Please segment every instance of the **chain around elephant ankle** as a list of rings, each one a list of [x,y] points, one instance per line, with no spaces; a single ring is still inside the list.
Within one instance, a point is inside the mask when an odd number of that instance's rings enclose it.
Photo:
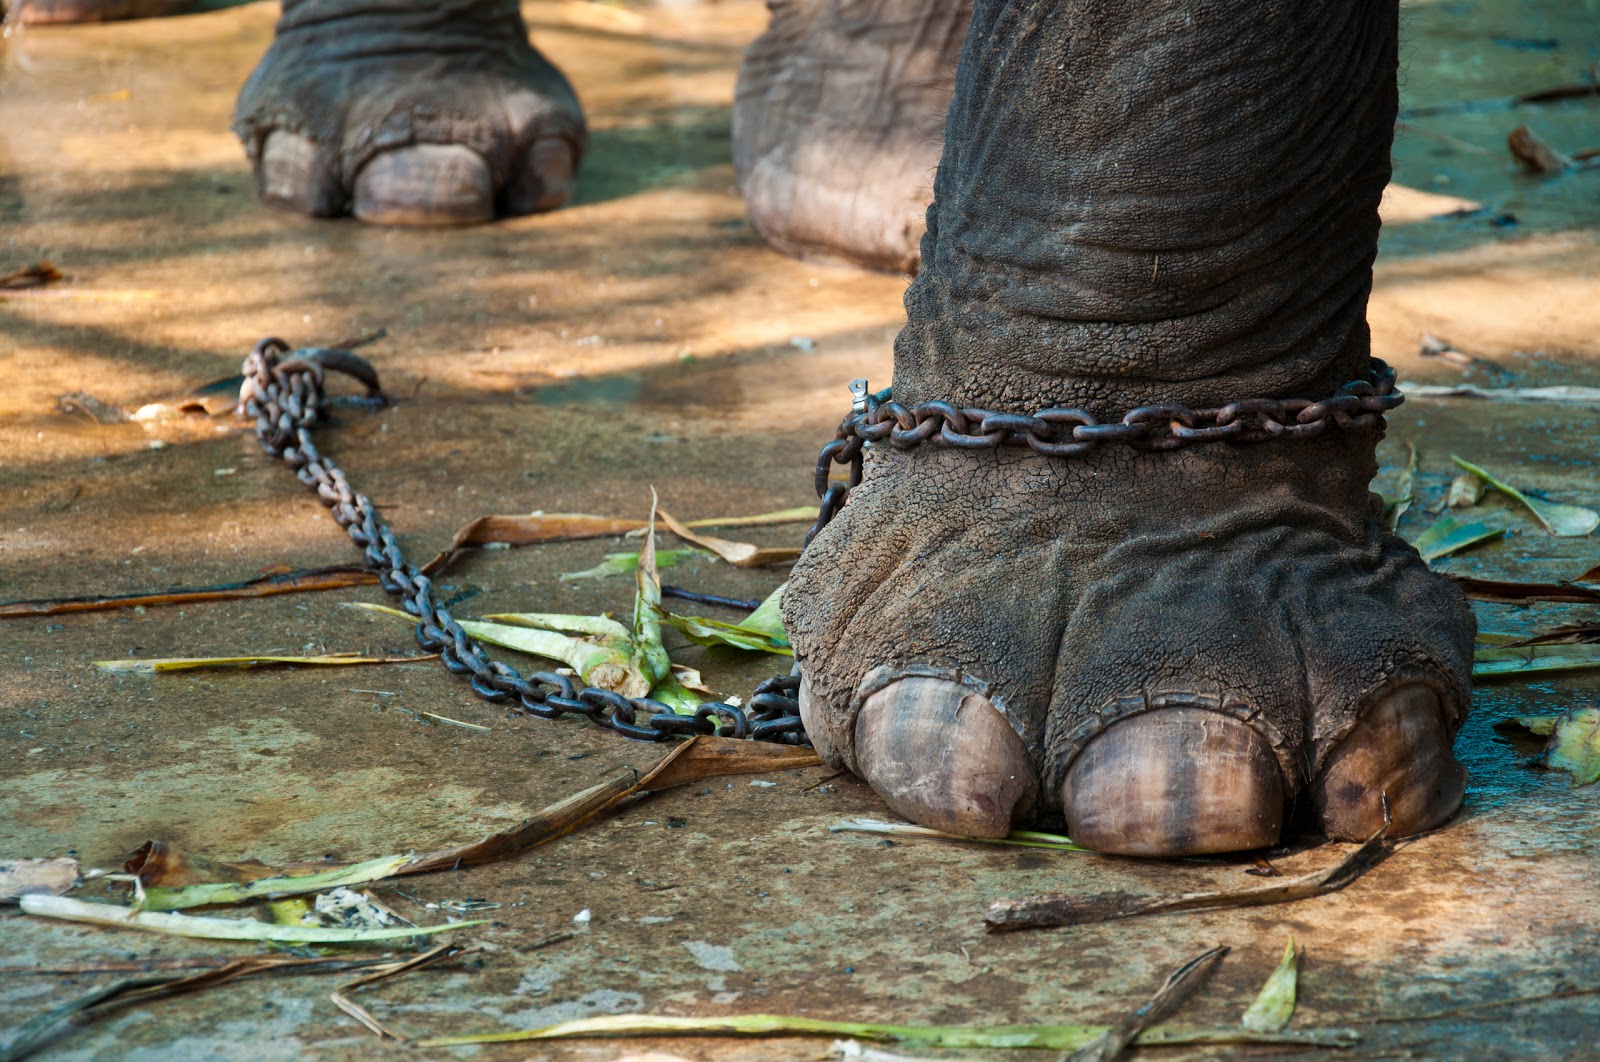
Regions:
[[[1141,405],[1127,412],[1119,421],[1103,422],[1081,407],[1051,407],[1029,414],[1006,413],[930,400],[909,408],[893,400],[890,388],[873,394],[863,378],[851,382],[852,408],[818,458],[814,483],[823,505],[808,540],[842,507],[849,488],[860,484],[865,444],[885,442],[901,450],[924,444],[971,449],[1019,446],[1050,457],[1080,456],[1108,444],[1124,444],[1141,451],[1160,452],[1223,441],[1245,443],[1314,437],[1329,429],[1370,428],[1404,401],[1393,368],[1374,356],[1366,378],[1346,383],[1327,399],[1244,398],[1221,406],[1196,409],[1173,403]],[[829,482],[833,464],[850,465],[849,485]]]

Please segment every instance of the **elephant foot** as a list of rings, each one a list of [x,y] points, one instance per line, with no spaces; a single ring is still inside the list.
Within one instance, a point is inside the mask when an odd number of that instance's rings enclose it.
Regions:
[[[777,249],[797,256],[839,260],[881,269],[915,273],[958,58],[971,17],[971,0],[876,0],[859,6],[771,0],[771,25],[745,52],[739,73],[733,115],[734,166],[752,227]]]
[[[195,7],[199,0],[13,0],[5,7],[8,21],[24,25],[75,24],[158,17],[180,13]]]
[[[1363,839],[1382,826],[1386,798],[1395,836],[1425,830],[1445,821],[1462,801],[1465,775],[1450,746],[1466,710],[1473,621],[1463,597],[1381,524],[1365,490],[1375,432],[1354,429],[1307,440],[1213,445],[1159,454],[1107,447],[1080,457],[1052,460],[1026,451],[872,447],[863,484],[805,552],[786,593],[785,617],[803,674],[801,713],[822,757],[865,778],[891,808],[919,824],[974,836],[999,836],[1023,821],[1062,822],[1075,840],[1101,852],[1166,857],[1244,850],[1274,844],[1298,802],[1332,838]]]
[[[368,0],[286,0],[275,40],[240,93],[233,124],[251,160],[262,199],[273,206],[323,218],[348,214],[372,223],[421,226],[463,225],[553,209],[570,200],[586,134],[581,110],[566,77],[532,47],[515,1],[440,5],[417,0],[381,4]]]

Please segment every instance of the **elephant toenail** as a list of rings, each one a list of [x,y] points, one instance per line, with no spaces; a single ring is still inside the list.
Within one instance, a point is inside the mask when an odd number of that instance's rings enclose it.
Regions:
[[[487,162],[476,152],[460,145],[423,144],[382,151],[363,166],[355,179],[353,213],[360,219],[371,223],[416,226],[441,226],[483,223],[494,219],[494,197],[492,180]]]
[[[953,680],[915,676],[899,679],[868,697],[855,723],[856,753],[862,776],[895,812],[920,825],[966,836],[999,837],[1009,833],[1013,821],[1030,812],[1037,790],[1036,776],[1020,737],[988,698]]]
[[[1276,843],[1284,822],[1285,789],[1278,760],[1266,739],[1245,722],[1203,708],[1170,708],[1142,713],[1116,722],[1089,742],[1068,769],[1061,794],[1069,833],[1076,842],[1099,851],[1118,854],[1169,857],[1244,850]]]
[[[1426,830],[1445,822],[1459,807],[1465,794],[1466,770],[1453,755],[1451,733],[1437,692],[1422,683],[1408,682],[1375,699],[1351,732],[1329,753],[1319,777],[1312,783],[1308,797],[1326,835],[1345,840],[1363,840],[1383,825],[1383,796],[1387,796],[1391,816],[1390,835],[1401,836]]]

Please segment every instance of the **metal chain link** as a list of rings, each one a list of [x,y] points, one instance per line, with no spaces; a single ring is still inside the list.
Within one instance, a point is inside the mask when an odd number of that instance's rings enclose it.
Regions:
[[[1250,398],[1217,407],[1194,409],[1178,404],[1149,404],[1130,410],[1119,421],[1104,423],[1081,408],[1052,407],[1029,414],[1003,413],[930,400],[909,408],[893,400],[890,389],[871,394],[864,378],[851,382],[852,408],[819,456],[814,473],[815,490],[821,500],[819,517],[805,539],[807,544],[836,515],[862,477],[865,445],[884,442],[900,450],[925,444],[972,449],[1014,446],[1052,457],[1081,456],[1107,444],[1123,444],[1144,452],[1162,452],[1223,441],[1242,443],[1308,438],[1330,429],[1363,429],[1382,424],[1384,414],[1403,404],[1404,396],[1396,388],[1396,372],[1381,359],[1372,357],[1368,378],[1344,384],[1334,395],[1323,400]],[[831,481],[832,465],[849,465],[848,484]]]
[[[311,437],[326,405],[324,377],[327,368],[347,373],[365,382],[372,406],[386,403],[370,365],[349,351],[316,348],[293,351],[281,339],[269,338],[259,342],[244,363],[239,407],[256,420],[256,435],[267,454],[283,459],[316,494],[364,554],[365,565],[377,574],[383,589],[400,597],[405,611],[417,618],[416,640],[425,652],[438,653],[449,672],[468,678],[475,694],[492,703],[514,702],[513,711],[550,719],[579,714],[595,725],[637,740],[661,741],[687,735],[711,734],[797,745],[808,744],[798,710],[799,675],[778,676],[759,684],[745,707],[718,702],[703,704],[691,715],[680,715],[664,703],[648,698],[630,698],[606,689],[579,686],[568,676],[542,671],[525,677],[513,667],[491,658],[436,599],[431,579],[405,560],[395,538],[369,498],[353,490],[341,468],[317,450]]]

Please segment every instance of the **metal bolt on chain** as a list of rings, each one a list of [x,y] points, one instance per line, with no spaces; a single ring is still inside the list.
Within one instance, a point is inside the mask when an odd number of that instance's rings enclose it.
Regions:
[[[364,382],[372,405],[385,404],[375,373],[364,360],[344,350],[306,349],[292,353],[284,341],[272,337],[259,342],[244,363],[239,407],[256,420],[256,435],[267,454],[281,458],[318,497],[363,553],[366,566],[377,573],[383,589],[400,597],[404,610],[417,619],[416,640],[424,651],[438,653],[448,671],[468,678],[476,695],[492,703],[514,702],[514,711],[554,720],[568,714],[583,716],[598,726],[638,740],[661,741],[681,736],[712,734],[790,744],[808,744],[798,712],[798,675],[778,676],[759,684],[745,707],[716,702],[702,705],[693,715],[679,715],[664,703],[647,698],[629,698],[604,688],[578,686],[570,677],[543,671],[525,677],[510,665],[492,659],[436,599],[431,579],[404,559],[396,539],[369,498],[353,490],[341,468],[316,449],[311,435],[326,405],[324,370],[336,369]]]

